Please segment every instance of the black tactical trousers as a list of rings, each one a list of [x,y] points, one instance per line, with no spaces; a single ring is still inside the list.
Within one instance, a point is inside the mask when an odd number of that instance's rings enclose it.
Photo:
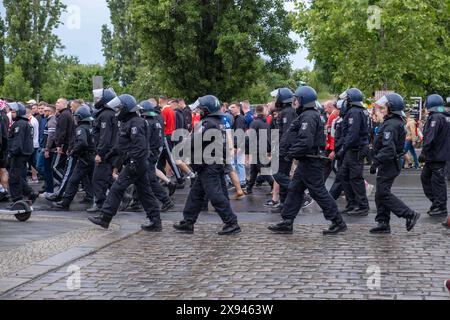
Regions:
[[[307,188],[310,195],[322,209],[325,219],[330,220],[335,220],[339,215],[337,204],[326,189],[323,179],[323,162],[316,159],[310,159],[306,158],[300,160],[288,189],[288,194],[281,213],[282,218],[286,220],[294,220],[302,206],[304,201],[304,193]]]
[[[26,167],[29,156],[15,156],[10,158],[9,167],[9,186],[10,190],[11,198],[13,202],[17,201],[22,200],[23,196],[30,196],[33,192],[32,188],[28,185],[27,181],[23,177],[23,173]]]
[[[283,158],[280,157],[279,162],[279,167],[278,171],[273,177],[275,181],[279,184],[280,188],[280,203],[284,203],[287,196],[287,194],[290,182],[291,182],[290,175],[291,170],[293,161],[287,161]]]
[[[247,184],[247,189],[252,189],[254,186],[257,180],[258,176],[261,172],[261,169],[265,167],[264,165],[260,164],[250,164],[250,179],[248,183]],[[273,185],[273,181],[274,183],[272,176],[268,175],[259,175],[261,184],[265,181],[267,181],[272,188]]]
[[[348,200],[348,204],[354,204],[354,207],[364,209],[369,207],[365,186],[365,182],[363,176],[363,172],[364,166],[362,162],[358,159],[359,153],[358,151],[349,150],[345,152],[341,169],[341,180],[345,194]]]
[[[99,208],[101,208],[106,199],[106,195],[108,188],[109,190],[114,181],[112,176],[113,170],[113,164],[107,161],[103,161],[100,163],[96,164],[93,174],[93,190],[95,198],[95,202]]]
[[[447,210],[447,192],[446,177],[445,170],[446,162],[426,162],[421,174],[421,180],[424,192],[426,196],[432,203],[431,210],[436,209]]]
[[[377,209],[377,214],[375,220],[377,222],[381,222],[390,223],[390,212],[394,213],[397,217],[406,218],[413,211],[399,199],[391,193],[391,188],[394,181],[401,171],[399,160],[397,165],[395,160],[391,160],[393,161],[381,164],[378,168],[376,190],[375,197],[375,201]]]
[[[154,222],[160,222],[160,208],[157,200],[151,190],[147,172],[149,168],[149,164],[147,160],[139,162],[134,172],[131,168],[129,164],[123,168],[118,178],[111,187],[107,198],[102,207],[101,211],[103,214],[103,219],[106,221],[110,221],[116,214],[125,192],[130,185],[134,184],[137,190],[139,198],[149,219]]]
[[[342,160],[336,160],[337,164],[337,170],[335,180],[329,191],[330,195],[336,200],[340,197],[341,193],[344,191],[342,183],[342,173],[341,169],[342,165]],[[355,206],[357,205],[353,203],[352,203],[349,204]],[[354,195],[351,197],[354,198]]]
[[[224,166],[214,164],[212,165],[207,165],[198,172],[197,176],[188,196],[183,212],[184,220],[194,224],[197,220],[205,201],[205,196],[211,203],[218,213],[224,223],[229,224],[237,222],[237,218],[231,208],[225,181],[225,177]]]
[[[93,187],[91,182],[91,178],[93,175],[95,164],[95,157],[92,153],[92,155],[88,155],[78,158],[72,173],[68,181],[66,190],[64,193],[62,201],[65,206],[68,206],[72,202],[78,191],[79,185],[83,180],[83,187],[87,195],[93,195]]]

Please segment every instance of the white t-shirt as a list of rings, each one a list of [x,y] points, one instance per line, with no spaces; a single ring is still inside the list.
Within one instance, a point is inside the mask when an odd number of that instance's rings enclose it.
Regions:
[[[37,119],[33,116],[31,116],[30,119],[30,123],[32,126],[34,131],[33,140],[33,147],[35,148],[39,148],[39,123]]]

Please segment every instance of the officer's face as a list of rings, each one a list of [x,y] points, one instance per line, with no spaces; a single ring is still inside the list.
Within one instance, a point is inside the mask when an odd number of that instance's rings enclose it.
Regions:
[[[14,121],[17,117],[17,115],[16,111],[12,110],[11,113],[12,118]]]

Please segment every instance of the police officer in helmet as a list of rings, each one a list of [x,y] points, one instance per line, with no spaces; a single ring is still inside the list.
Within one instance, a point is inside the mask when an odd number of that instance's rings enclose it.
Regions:
[[[9,176],[9,184],[12,203],[10,207],[17,201],[22,200],[24,195],[33,203],[38,198],[39,194],[33,190],[22,176],[29,158],[34,151],[33,144],[33,129],[28,120],[25,106],[19,102],[8,103],[9,109],[10,107],[13,122],[11,128],[9,129],[8,144]]]
[[[404,110],[405,106],[403,98],[398,93],[391,93],[378,100],[375,104],[380,107],[387,108],[387,114],[375,138],[373,152],[374,152],[373,161],[370,171],[371,175],[377,173],[377,180],[375,198],[377,213],[375,220],[379,225],[369,231],[372,233],[390,233],[390,212],[392,212],[397,216],[406,219],[406,225],[407,231],[411,231],[421,215],[407,207],[400,199],[391,193],[391,188],[394,181],[401,171],[401,159],[404,154],[404,149],[406,134],[404,121],[405,117]]]
[[[137,113],[140,108],[133,96],[127,94],[123,94],[109,102],[108,106],[118,111],[118,120],[121,121],[120,133],[113,153],[119,155],[120,159],[115,165],[117,169],[121,166],[120,162],[123,162],[123,167],[118,178],[111,187],[108,195],[101,209],[101,215],[89,218],[90,221],[104,228],[108,228],[111,221],[117,212],[126,190],[131,184],[135,185],[141,202],[147,215],[149,222],[141,227],[142,229],[153,232],[162,230],[159,205],[150,187],[148,176],[148,167],[149,169],[148,157],[149,151],[147,122],[143,119]]]
[[[95,202],[92,208],[87,209],[88,212],[98,212],[106,199],[106,193],[114,181],[112,178],[114,158],[110,156],[110,151],[113,150],[118,134],[118,125],[115,111],[107,104],[117,96],[112,87],[106,89],[97,89],[93,91],[95,107],[95,120],[93,128],[93,134],[95,141],[95,167],[93,177],[93,189],[95,198]]]
[[[87,177],[87,183],[84,184],[84,188],[87,194],[93,194],[91,179],[93,175],[95,163],[95,153],[94,138],[92,132],[92,123],[94,119],[91,114],[90,108],[85,105],[81,105],[76,111],[74,115],[74,120],[76,126],[74,144],[71,154],[77,161],[72,175],[70,176],[67,187],[60,202],[54,203],[53,206],[59,209],[68,210],[70,205],[77,193],[80,182]]]
[[[340,95],[340,99],[342,99],[346,110],[343,120],[342,133],[343,144],[341,150],[336,152],[338,158],[342,158],[342,164],[341,171],[343,188],[348,202],[346,208],[342,212],[354,216],[366,216],[369,211],[369,205],[366,193],[365,182],[363,177],[364,161],[369,152],[368,113],[363,104],[363,94],[358,88],[350,88]]]
[[[193,170],[198,174],[192,186],[183,211],[183,220],[173,226],[176,230],[186,233],[193,233],[195,224],[201,211],[206,196],[214,207],[224,223],[224,228],[217,234],[222,235],[228,235],[237,233],[241,231],[237,221],[237,218],[231,208],[228,196],[225,179],[226,135],[222,119],[223,115],[220,111],[220,103],[216,97],[211,95],[207,95],[198,99],[197,103],[201,118],[201,125],[197,127],[190,139],[191,157],[195,157],[191,162]],[[199,152],[193,149],[197,145],[201,146],[201,158],[197,160],[196,156]],[[205,135],[214,135],[214,139],[204,139]]]
[[[419,157],[419,162],[425,162],[421,176],[421,180],[424,192],[426,196],[432,203],[430,210],[427,213],[431,216],[447,216],[447,197],[446,172],[445,170],[446,162],[450,160],[450,115],[446,110],[444,104],[444,100],[440,95],[432,94],[426,98],[425,106],[428,113],[428,117],[424,129],[424,135],[422,151]]]
[[[308,86],[300,86],[295,93],[298,104],[299,116],[292,125],[298,127],[292,132],[296,132],[296,136],[289,148],[284,160],[291,161],[294,159],[298,159],[298,164],[291,183],[290,183],[286,200],[281,213],[283,219],[280,223],[268,227],[268,229],[276,233],[293,233],[293,223],[303,203],[305,190],[308,189],[311,196],[323,210],[326,219],[332,221],[328,230],[324,230],[322,234],[335,234],[346,230],[347,227],[340,214],[337,206],[334,200],[325,188],[323,177],[323,170],[324,164],[320,157],[320,153],[325,147],[325,139],[324,126],[319,112],[316,108],[317,95],[314,89]]]

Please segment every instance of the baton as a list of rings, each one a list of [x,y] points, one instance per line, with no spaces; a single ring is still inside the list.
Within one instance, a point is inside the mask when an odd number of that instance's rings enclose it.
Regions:
[[[176,178],[178,181],[182,180],[182,177],[178,167],[176,164],[174,159],[173,158],[171,150],[168,144],[167,139],[168,138],[164,137],[164,144],[171,166]]]

